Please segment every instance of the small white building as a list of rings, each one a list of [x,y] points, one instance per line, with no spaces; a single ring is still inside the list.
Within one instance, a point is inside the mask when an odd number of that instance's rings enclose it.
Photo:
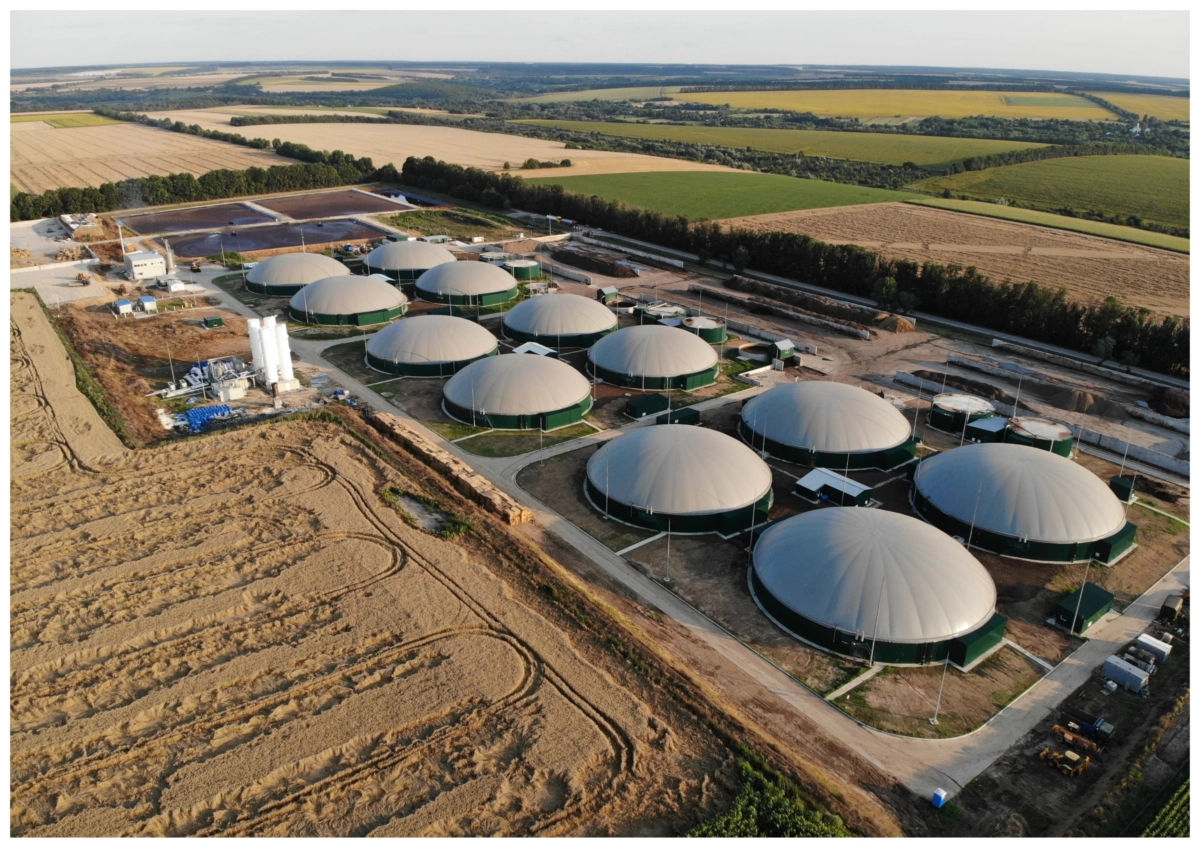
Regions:
[[[145,313],[157,313],[157,302],[155,298],[151,296],[144,296],[139,298],[138,305],[141,311]]]
[[[167,274],[165,258],[160,254],[152,251],[137,251],[125,255],[124,262],[126,273],[131,280],[138,281],[155,278]]]

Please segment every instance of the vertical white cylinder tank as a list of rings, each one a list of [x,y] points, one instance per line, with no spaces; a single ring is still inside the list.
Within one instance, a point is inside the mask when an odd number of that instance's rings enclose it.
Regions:
[[[267,385],[272,385],[278,381],[278,350],[275,338],[275,316],[268,316],[262,320],[262,345],[264,361],[264,380]]]
[[[263,350],[261,332],[261,319],[255,318],[247,319],[247,324],[250,341],[252,357],[252,367],[257,371],[262,371],[265,367],[265,363],[263,357]]]
[[[286,323],[278,323],[275,328],[276,334],[280,376],[281,380],[290,381],[294,379],[294,375]]]

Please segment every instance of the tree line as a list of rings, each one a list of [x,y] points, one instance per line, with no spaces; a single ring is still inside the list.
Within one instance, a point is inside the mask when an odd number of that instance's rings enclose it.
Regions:
[[[622,203],[565,191],[561,186],[533,184],[516,177],[448,164],[431,158],[408,158],[401,171],[402,183],[503,209],[513,206],[536,213],[557,215],[626,236],[728,262],[737,254],[739,262],[760,271],[866,298],[884,289],[899,303],[945,318],[1089,353],[1104,348],[1110,359],[1184,377],[1189,371],[1189,321],[1169,316],[1157,320],[1149,310],[1124,305],[1115,297],[1098,306],[1068,300],[1065,288],[1053,289],[1035,282],[993,282],[973,268],[890,259],[855,245],[831,245],[801,234],[781,232],[753,232],[627,206]]]

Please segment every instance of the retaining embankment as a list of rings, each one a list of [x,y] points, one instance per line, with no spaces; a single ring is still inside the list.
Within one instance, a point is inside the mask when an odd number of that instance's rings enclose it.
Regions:
[[[773,303],[767,299],[752,295],[742,296],[705,287],[689,284],[688,291],[698,291],[702,290],[713,298],[735,304],[745,308],[753,307],[762,309],[773,315],[816,326],[859,339],[869,340],[870,332],[864,327],[849,322],[831,318],[823,318],[811,313],[795,311]]]
[[[414,426],[388,413],[377,413],[369,419],[372,425],[390,438],[416,454],[428,465],[448,475],[455,489],[511,525],[532,521],[532,511],[523,507],[511,497],[499,490],[464,462],[435,444]]]
[[[992,347],[1008,350],[1017,355],[1051,363],[1059,366],[1123,383],[1144,388],[1153,389],[1161,387],[1162,383],[1133,374],[1119,371],[1065,356],[993,338]]]

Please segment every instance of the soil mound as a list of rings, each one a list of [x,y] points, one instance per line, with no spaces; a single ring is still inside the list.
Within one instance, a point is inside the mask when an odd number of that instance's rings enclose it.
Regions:
[[[892,315],[884,320],[879,324],[879,328],[896,333],[908,333],[916,331],[916,327],[912,322],[907,319],[897,315]]]
[[[1190,396],[1186,393],[1177,390],[1164,388],[1157,391],[1149,400],[1149,404],[1154,411],[1172,418],[1190,418]]]

